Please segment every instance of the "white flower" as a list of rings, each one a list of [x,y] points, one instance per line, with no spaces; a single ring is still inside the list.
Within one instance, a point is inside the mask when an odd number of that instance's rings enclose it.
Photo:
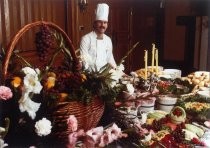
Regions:
[[[33,101],[29,98],[29,95],[28,97],[26,92],[24,96],[24,97],[19,100],[19,108],[21,112],[26,112],[24,111],[28,112],[29,116],[33,119],[36,117],[36,113],[38,110],[41,104],[42,103],[37,103]]]
[[[6,131],[5,128],[1,127],[0,128],[0,133],[2,133]]]
[[[29,94],[31,93],[27,91],[26,92],[23,88],[22,93],[22,95],[19,101],[20,102],[18,103],[23,102],[26,100],[31,99]]]
[[[122,64],[118,66],[117,65],[116,69],[112,69],[108,72],[111,73],[111,79],[112,79],[117,82],[119,82],[119,78],[120,80],[124,74],[123,69],[124,71],[124,65]]]
[[[110,84],[110,85],[112,88],[116,86],[117,84],[117,82],[116,81],[112,81]]]
[[[133,94],[135,89],[132,84],[128,83],[127,85],[126,83],[126,87],[129,94]]]
[[[129,73],[134,77],[138,77],[138,74],[137,73],[132,71],[132,72]]]
[[[39,69],[37,68],[36,67],[35,71],[37,74],[38,75],[41,73]]]
[[[36,133],[40,136],[45,136],[51,133],[51,127],[52,129],[51,122],[45,118],[42,118],[42,120],[37,121],[35,125],[35,129]]]
[[[124,69],[125,69],[123,64],[121,64],[115,68],[119,71],[124,71]]]
[[[0,138],[0,148],[3,148],[8,146],[8,144],[6,142],[5,144],[3,138],[2,140],[0,136]]]
[[[29,67],[25,67],[21,69],[23,70],[22,71],[27,75],[28,74],[37,75],[37,72],[33,69]]]
[[[37,103],[31,100],[33,95],[34,94],[30,95],[32,94],[30,93],[39,94],[43,87],[40,82],[38,78],[38,74],[40,74],[40,70],[39,69],[35,69],[35,70],[29,67],[26,67],[21,70],[26,74],[24,78],[23,83],[24,83],[22,91],[22,95],[19,101],[19,108],[21,112],[28,112],[29,116],[33,119],[36,117],[36,113],[38,110],[41,104],[42,103]]]
[[[32,92],[38,94],[39,94],[42,88],[42,86],[38,79],[37,75],[27,74],[24,78],[24,87],[25,91]]]

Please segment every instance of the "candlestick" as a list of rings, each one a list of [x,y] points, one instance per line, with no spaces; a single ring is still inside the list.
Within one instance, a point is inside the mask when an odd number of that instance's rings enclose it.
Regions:
[[[156,73],[157,75],[159,70],[158,67],[158,49],[156,47],[155,54],[156,66]]]
[[[154,62],[155,50],[155,44],[153,42],[152,47],[152,65],[151,63],[152,68],[152,72],[154,72]]]
[[[147,67],[148,55],[148,51],[147,50],[143,50],[145,51],[144,62],[145,60],[145,79],[147,79]]]

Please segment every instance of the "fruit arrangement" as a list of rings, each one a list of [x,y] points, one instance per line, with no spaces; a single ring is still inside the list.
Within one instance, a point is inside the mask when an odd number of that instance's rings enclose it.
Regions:
[[[171,114],[165,114],[161,111],[156,111],[152,113],[149,113],[147,117],[150,122],[146,121],[148,122],[141,127],[149,130],[153,130],[154,132],[151,137],[151,139],[146,141],[142,140],[141,141],[145,146],[152,147],[156,147],[160,146],[167,147],[181,147],[179,146],[186,147],[203,146],[207,145],[201,140],[206,130],[202,125],[195,124],[194,122],[191,122],[187,119],[185,111],[182,107],[178,106],[177,106],[172,109],[170,113]],[[152,123],[151,121],[152,118]]]
[[[188,77],[182,77],[183,80],[185,80],[189,81],[189,83],[197,85],[200,87],[206,87],[210,86],[210,79],[209,75],[210,73],[205,71],[196,71],[198,72],[194,72],[188,75],[186,76]]]
[[[160,110],[155,110],[151,112],[147,112],[147,117],[146,122],[142,122],[142,112],[141,115],[133,116],[133,124],[130,118],[129,123],[131,129],[135,129],[135,134],[139,135],[134,139],[130,139],[133,144],[133,140],[139,142],[135,144],[144,147],[150,147],[154,148],[159,147],[171,147],[175,148],[184,147],[192,147],[199,146],[203,147],[206,146],[210,146],[207,142],[209,139],[205,142],[205,133],[209,131],[210,131],[206,126],[205,128],[205,124],[200,122],[198,125],[198,123],[193,121],[188,118],[184,109],[185,108],[183,108],[179,106],[175,106],[171,111],[170,113],[165,112]],[[126,120],[127,121],[124,117],[124,120],[121,120],[122,122]],[[138,140],[136,140],[137,137]]]
[[[178,106],[174,107],[171,111],[170,115],[171,119],[172,122],[176,124],[181,124],[179,123],[185,122],[186,118],[186,114],[184,109],[181,107]]]

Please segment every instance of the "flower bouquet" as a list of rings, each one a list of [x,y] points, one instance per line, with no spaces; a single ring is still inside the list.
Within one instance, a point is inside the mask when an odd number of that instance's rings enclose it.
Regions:
[[[33,129],[30,126],[30,130],[34,132],[39,136],[45,136],[51,133],[55,136],[65,141],[65,140],[71,132],[68,128],[67,122],[66,122],[70,115],[74,115],[78,121],[78,129],[82,129],[87,130],[95,127],[98,123],[104,111],[104,102],[114,102],[121,89],[122,85],[119,84],[119,80],[123,74],[123,65],[118,66],[116,69],[112,69],[109,65],[106,65],[99,70],[101,71],[87,71],[82,69],[81,64],[70,39],[62,29],[56,25],[50,22],[38,21],[25,26],[15,35],[10,44],[5,55],[3,64],[1,81],[3,85],[12,90],[13,97],[9,102],[13,104],[12,106],[16,108],[12,117],[19,118],[13,122],[18,126],[27,125],[27,121],[31,121]],[[35,27],[40,27],[41,29],[37,32],[35,41],[36,45],[36,54],[42,66],[37,67],[28,62],[25,57],[21,56],[21,52],[15,49],[16,45],[25,32]],[[16,115],[23,112],[24,116],[20,115],[20,118]],[[4,115],[6,116],[12,112],[10,111]]]

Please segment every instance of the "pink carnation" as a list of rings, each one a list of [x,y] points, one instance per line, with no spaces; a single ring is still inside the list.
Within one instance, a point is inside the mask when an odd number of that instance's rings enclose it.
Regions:
[[[77,131],[78,125],[78,123],[76,117],[74,115],[70,115],[68,119],[67,118],[68,129],[73,132]]]
[[[66,147],[69,148],[75,148],[76,143],[77,143],[78,138],[79,138],[85,135],[83,128],[82,130],[80,130],[77,132],[70,133],[68,137],[68,143]]]
[[[112,137],[111,133],[107,131],[100,137],[100,141],[99,145],[100,147],[104,147],[110,143],[112,143],[114,140]]]
[[[8,99],[12,98],[13,95],[11,89],[8,87],[4,86],[0,86],[0,99],[4,100],[8,100]]]

